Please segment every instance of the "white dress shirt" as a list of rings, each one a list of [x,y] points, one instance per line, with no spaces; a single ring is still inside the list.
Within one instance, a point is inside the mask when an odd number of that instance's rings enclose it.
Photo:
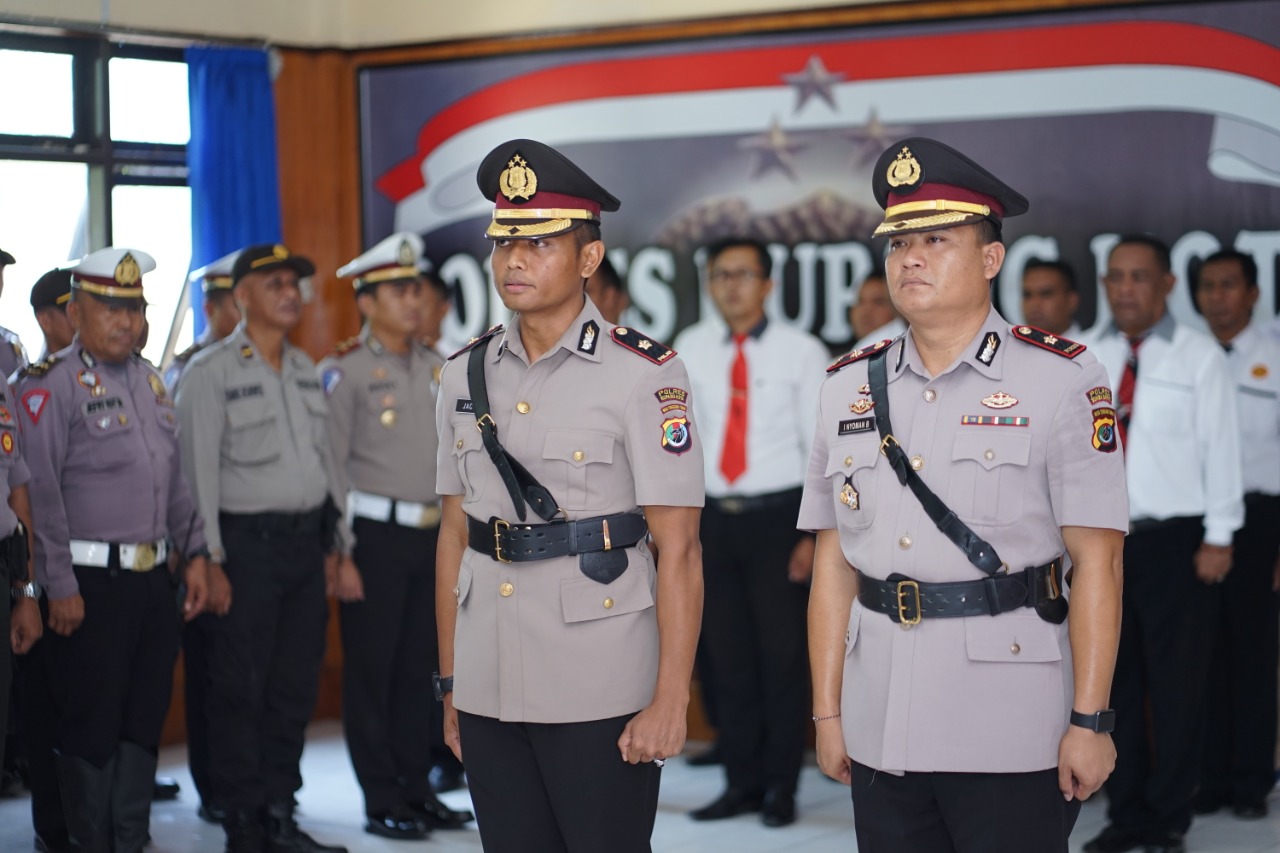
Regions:
[[[907,330],[907,324],[902,318],[895,318],[888,323],[874,330],[854,343],[853,349],[861,349],[884,340],[896,338]]]
[[[1245,461],[1243,468],[1243,488],[1245,493],[1259,492],[1271,495],[1280,494],[1280,342],[1251,324],[1232,339],[1227,357],[1229,371],[1236,385],[1242,456]]]
[[[729,409],[731,374],[737,350],[726,324],[717,316],[690,326],[677,337],[674,346],[689,371],[694,411],[703,445],[708,497],[755,496],[803,486],[816,420],[818,396],[831,357],[818,339],[782,321],[768,320],[745,339],[743,346],[748,366],[748,411],[745,472],[731,484],[719,470]]]
[[[1210,336],[1175,322],[1168,310],[1140,345],[1132,417],[1127,430],[1126,463],[1131,519],[1163,520],[1177,517],[1204,516],[1206,544],[1229,546],[1244,517],[1239,424],[1236,399],[1222,347]],[[1101,330],[1092,330],[1083,341],[1107,370],[1118,407],[1119,389],[1130,347],[1127,339],[1111,322]]]

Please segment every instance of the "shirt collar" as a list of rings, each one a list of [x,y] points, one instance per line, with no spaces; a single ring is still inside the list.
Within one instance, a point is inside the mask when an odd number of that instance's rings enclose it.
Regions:
[[[746,337],[758,340],[762,336],[768,325],[769,319],[766,313],[759,322],[746,333]],[[724,341],[727,343],[732,342],[734,335],[731,329],[730,330],[726,324]]]
[[[1154,326],[1142,334],[1144,339],[1153,336],[1159,337],[1168,342],[1172,342],[1176,330],[1177,324],[1168,308],[1166,303],[1164,314]],[[1107,325],[1106,334],[1115,335],[1127,338],[1112,319]]]
[[[612,325],[606,321],[592,301],[584,297],[584,304],[579,313],[569,325],[555,345],[548,351],[547,356],[563,349],[583,359],[597,363],[601,361],[599,351],[602,344],[602,338],[610,332]],[[528,357],[520,333],[520,315],[516,314],[502,336],[501,344],[492,358],[497,362],[507,350],[511,351],[528,363]]]
[[[912,331],[908,329],[890,349],[889,353],[891,373],[890,382],[908,368],[930,382],[966,364],[987,378],[998,380],[1002,377],[1003,359],[1007,350],[1010,326],[992,305],[985,322],[954,363],[936,376],[930,376],[916,347]]]

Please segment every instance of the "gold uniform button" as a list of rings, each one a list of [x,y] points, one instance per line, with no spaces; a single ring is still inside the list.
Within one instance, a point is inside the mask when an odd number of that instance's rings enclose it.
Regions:
[[[993,460],[995,456],[994,451],[989,449],[984,452],[984,458],[989,461]]]
[[[911,468],[915,471],[921,470],[924,466],[924,462],[921,456],[918,455],[911,458],[910,462]]]
[[[573,452],[572,457],[574,461],[579,462],[584,461],[585,455],[583,451],[578,450]]]
[[[502,597],[510,597],[514,592],[514,586],[508,582],[503,582],[499,588],[499,592]]]
[[[923,397],[926,402],[931,403],[935,401],[937,397],[937,392],[933,389],[926,389],[923,393]]]
[[[464,445],[464,441],[460,438],[456,443],[456,449],[462,449]]]
[[[1016,655],[1020,654],[1021,648],[1019,644],[1015,642],[1011,645],[1010,650],[1012,654]]]
[[[852,456],[847,456],[844,460],[844,467],[851,467],[853,462]]]
[[[898,541],[899,547],[905,550],[910,548],[913,543],[911,538],[907,535],[903,535]]]
[[[603,600],[603,605],[605,609],[612,609],[614,605],[614,600],[611,598],[607,598]]]
[[[456,596],[454,597],[458,597],[460,594],[459,588],[455,586],[452,591],[452,593]]]
[[[528,414],[531,410],[530,404],[524,401],[519,401],[516,406],[517,411],[521,414]]]

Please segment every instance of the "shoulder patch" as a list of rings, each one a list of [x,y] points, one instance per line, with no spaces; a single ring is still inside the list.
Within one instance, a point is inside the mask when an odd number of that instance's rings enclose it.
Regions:
[[[474,348],[478,345],[488,341],[491,338],[504,330],[503,324],[497,324],[489,329],[481,335],[473,339],[465,346],[448,357],[450,361],[467,352]]]
[[[1029,326],[1023,325],[1012,327],[1011,332],[1016,339],[1054,353],[1069,359],[1073,359],[1086,350],[1086,346],[1066,338]]]
[[[615,327],[611,332],[611,337],[614,342],[656,364],[663,364],[676,355],[676,351],[628,327]]]
[[[352,337],[342,341],[335,345],[334,354],[339,357],[344,356],[360,348],[362,345],[360,338],[358,337]]]
[[[39,377],[45,375],[60,359],[56,356],[52,355],[44,359],[29,364],[20,369],[19,374],[21,378],[32,377]]]
[[[832,374],[852,364],[869,357],[883,350],[893,343],[893,339],[885,339],[871,346],[861,349],[856,349],[843,356],[827,367],[826,372]]]

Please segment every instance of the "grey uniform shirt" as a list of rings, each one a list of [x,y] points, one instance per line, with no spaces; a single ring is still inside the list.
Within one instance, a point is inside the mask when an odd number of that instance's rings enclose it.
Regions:
[[[191,359],[214,342],[207,332],[202,337],[181,353],[178,353],[163,374],[165,385],[171,395],[176,396],[178,384],[186,368],[190,363]]]
[[[0,326],[0,378],[17,378],[12,375],[28,363],[26,352],[18,335],[7,328]]]
[[[130,544],[153,542],[169,537],[185,556],[205,547],[204,531],[181,467],[174,409],[157,371],[137,355],[120,364],[101,364],[77,341],[48,361],[25,369],[18,386],[20,417],[24,419],[24,455],[31,471],[30,494],[35,531],[35,563],[37,577],[55,600],[78,594],[69,545],[71,539]]]
[[[297,513],[319,508],[329,493],[331,483],[328,444],[325,428],[326,404],[314,364],[304,352],[286,343],[279,373],[263,360],[241,326],[231,335],[197,355],[183,374],[177,397],[183,459],[205,525],[211,549],[217,557],[224,550],[217,518],[220,511],[243,514],[266,512]]]
[[[589,300],[556,346],[530,366],[520,337],[518,316],[509,331],[484,342],[488,395],[499,440],[553,495],[571,520],[634,511],[645,506],[700,507],[704,501],[702,445],[693,423],[688,375],[674,355],[658,363],[611,340],[612,327]],[[654,558],[646,543],[628,550],[628,570],[607,586],[583,576],[575,556],[504,565],[469,548],[462,557],[457,588],[458,610],[455,638],[455,706],[465,712],[510,721],[549,723],[598,720],[635,712],[650,704],[656,682],[658,659]],[[442,495],[462,495],[462,509],[474,519],[516,519],[513,503],[480,439],[467,381],[468,353],[455,357],[444,369],[437,411],[440,442],[437,490]],[[530,509],[529,522],[541,523]]]
[[[894,434],[928,486],[977,534],[989,542],[1012,571],[1044,564],[1065,552],[1061,526],[1128,529],[1128,515],[1123,460],[1114,435],[1114,409],[1105,371],[1087,351],[1070,359],[1013,338],[1008,324],[992,309],[980,333],[951,367],[931,379],[909,333],[888,347],[888,393]],[[1067,623],[1053,626],[1027,607],[997,616],[926,619],[909,631],[854,600],[847,631],[841,707],[845,743],[853,760],[884,771],[1030,772],[1055,767],[1074,694]],[[844,558],[869,578],[884,579],[896,572],[921,582],[973,581],[985,577],[931,521],[912,492],[897,477],[881,452],[868,389],[868,361],[863,359],[830,375],[822,387],[817,429],[799,521],[802,530],[837,529]],[[857,492],[857,501],[840,500],[846,482]]]
[[[439,499],[436,490],[437,439],[435,409],[443,359],[432,350],[415,343],[405,357],[389,352],[367,328],[359,339],[319,364],[321,382],[328,400],[328,438],[333,455],[336,492],[345,498],[350,489],[410,502],[435,504]],[[352,536],[343,536],[344,546],[349,549],[355,542]]]
[[[30,473],[23,457],[15,397],[12,389],[7,382],[0,381],[0,538],[7,537],[17,528],[18,518],[9,505],[9,498],[14,488],[27,484],[30,479]]]

